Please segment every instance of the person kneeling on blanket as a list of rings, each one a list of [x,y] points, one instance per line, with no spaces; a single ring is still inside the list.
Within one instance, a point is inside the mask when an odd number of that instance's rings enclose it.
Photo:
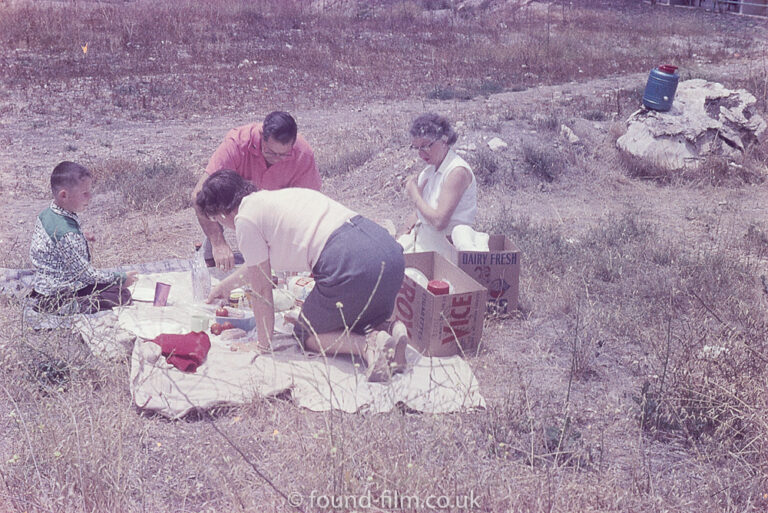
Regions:
[[[306,350],[327,355],[349,354],[362,357],[366,361],[368,382],[385,381],[405,368],[405,350],[409,340],[402,322],[391,323],[389,332],[383,329],[393,311],[395,299],[402,282],[405,264],[401,246],[382,227],[317,191],[303,188],[290,188],[272,191],[260,190],[231,170],[221,170],[212,174],[204,183],[196,198],[197,208],[212,221],[234,230],[246,264],[212,289],[208,302],[228,297],[231,290],[242,285],[249,285],[254,293],[253,308],[261,350],[268,351],[274,327],[274,316],[271,271],[313,272],[316,285],[306,299],[294,327],[294,334]]]

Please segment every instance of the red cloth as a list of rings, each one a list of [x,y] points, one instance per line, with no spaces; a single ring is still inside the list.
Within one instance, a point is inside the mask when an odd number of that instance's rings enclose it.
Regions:
[[[211,346],[208,335],[204,332],[191,332],[183,335],[177,334],[162,334],[156,337],[153,341],[161,347],[161,351],[169,363],[182,371],[191,373],[195,372],[198,367],[204,363]]]

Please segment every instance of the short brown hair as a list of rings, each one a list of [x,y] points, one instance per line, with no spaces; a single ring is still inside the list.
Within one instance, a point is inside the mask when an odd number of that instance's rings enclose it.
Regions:
[[[92,177],[91,172],[80,164],[68,161],[63,161],[55,167],[51,175],[50,184],[53,195],[55,196],[63,189],[68,189],[78,185],[83,179]]]

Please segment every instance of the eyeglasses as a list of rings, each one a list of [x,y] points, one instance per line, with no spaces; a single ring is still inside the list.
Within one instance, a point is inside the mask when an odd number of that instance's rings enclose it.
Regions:
[[[429,151],[432,146],[438,141],[440,140],[439,138],[435,139],[428,143],[420,146],[416,146],[412,145],[411,144],[410,149],[415,150],[421,152],[425,152]]]
[[[262,154],[271,158],[273,157],[286,158],[291,156],[293,152],[293,146],[289,151],[281,153],[280,152],[276,152],[272,150],[266,145],[264,141],[262,141],[261,148]]]

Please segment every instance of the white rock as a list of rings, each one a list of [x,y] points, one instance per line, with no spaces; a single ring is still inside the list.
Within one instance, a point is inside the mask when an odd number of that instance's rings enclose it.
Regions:
[[[508,147],[507,143],[501,139],[497,137],[494,137],[488,141],[488,145],[492,151],[497,151]]]
[[[560,132],[563,137],[567,139],[569,143],[574,144],[580,141],[579,137],[566,125],[562,124],[560,128]]]
[[[766,133],[766,121],[757,113],[755,97],[744,89],[729,90],[721,84],[698,79],[680,82],[671,111],[665,112],[641,109],[630,116],[626,133],[617,140],[617,147],[626,153],[672,170],[698,166],[707,155],[718,155],[734,158],[742,154],[748,145],[762,140]]]

